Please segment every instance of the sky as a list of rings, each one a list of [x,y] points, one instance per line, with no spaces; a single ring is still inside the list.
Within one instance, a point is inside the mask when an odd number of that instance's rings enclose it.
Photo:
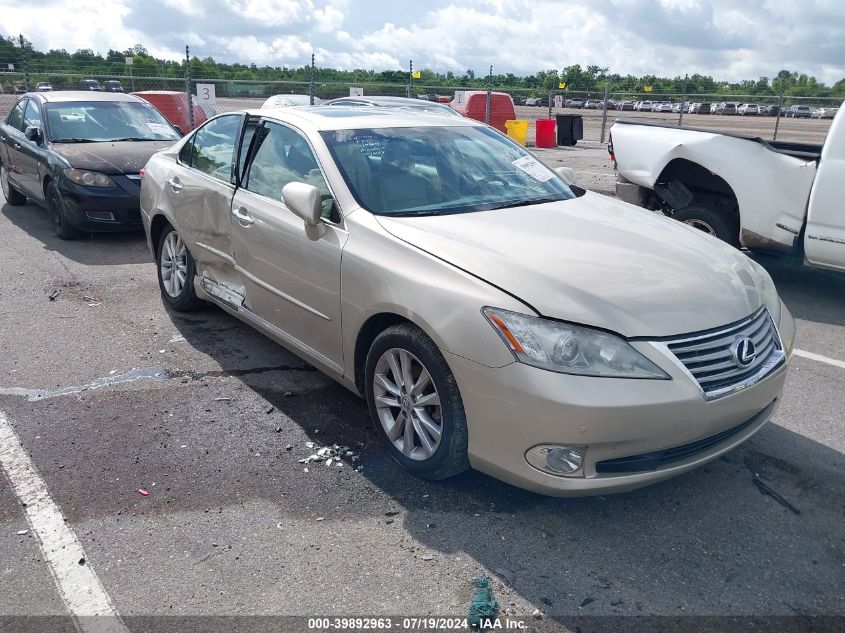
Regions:
[[[313,50],[319,66],[343,69],[406,70],[410,58],[416,67],[461,75],[468,69],[485,76],[491,64],[495,73],[531,74],[574,64],[603,66],[621,74],[670,76],[699,73],[730,81],[774,76],[783,68],[812,75],[830,85],[845,77],[845,0],[247,0],[42,0],[37,3],[0,0],[1,29],[9,34],[23,33],[39,50],[90,48],[105,54],[110,47],[121,51],[139,42],[154,56],[177,59],[183,55],[186,42],[200,59],[209,56],[221,61],[292,67],[307,65]]]

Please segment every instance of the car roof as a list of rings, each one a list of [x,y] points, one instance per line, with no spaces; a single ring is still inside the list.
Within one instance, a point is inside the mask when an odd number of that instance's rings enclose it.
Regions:
[[[321,106],[294,106],[282,108],[253,109],[245,111],[252,116],[270,118],[319,131],[372,128],[409,127],[464,127],[468,126],[483,127],[483,123],[463,117],[448,117],[438,113],[430,113],[424,110],[416,110],[375,106],[363,108],[353,108],[346,106],[319,105]]]
[[[358,102],[376,105],[412,106],[425,107],[439,106],[448,107],[448,106],[427,100],[415,98],[392,96],[384,96],[374,95],[372,96],[353,96],[336,98],[331,100],[327,105],[331,105],[335,103]]]
[[[144,100],[129,94],[92,91],[54,91],[49,93],[35,92],[25,93],[29,96],[40,99],[45,102],[75,102],[86,101],[90,102],[94,101],[105,102],[144,102]]]

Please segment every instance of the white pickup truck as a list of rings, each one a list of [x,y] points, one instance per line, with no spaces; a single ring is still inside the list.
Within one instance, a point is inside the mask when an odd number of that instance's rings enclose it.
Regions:
[[[617,172],[616,192],[620,199],[660,212],[708,232],[737,247],[781,253],[798,257],[809,265],[845,271],[845,108],[840,108],[823,145],[783,142],[655,124],[644,121],[617,121],[611,129],[609,150]]]

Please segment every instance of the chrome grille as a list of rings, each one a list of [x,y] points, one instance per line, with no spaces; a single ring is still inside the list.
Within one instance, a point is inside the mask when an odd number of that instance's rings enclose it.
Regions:
[[[686,335],[663,341],[667,348],[683,365],[691,376],[697,381],[707,399],[713,399],[743,389],[763,379],[783,363],[785,357],[777,329],[765,307],[746,319],[716,330]],[[742,350],[737,353],[737,345],[745,339],[750,339],[756,354],[746,365],[741,362]]]

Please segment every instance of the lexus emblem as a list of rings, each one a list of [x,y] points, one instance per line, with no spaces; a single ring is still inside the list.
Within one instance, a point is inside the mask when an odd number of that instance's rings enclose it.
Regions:
[[[749,337],[745,337],[737,340],[734,344],[732,350],[734,361],[738,367],[747,367],[754,361],[757,352],[753,342]]]

